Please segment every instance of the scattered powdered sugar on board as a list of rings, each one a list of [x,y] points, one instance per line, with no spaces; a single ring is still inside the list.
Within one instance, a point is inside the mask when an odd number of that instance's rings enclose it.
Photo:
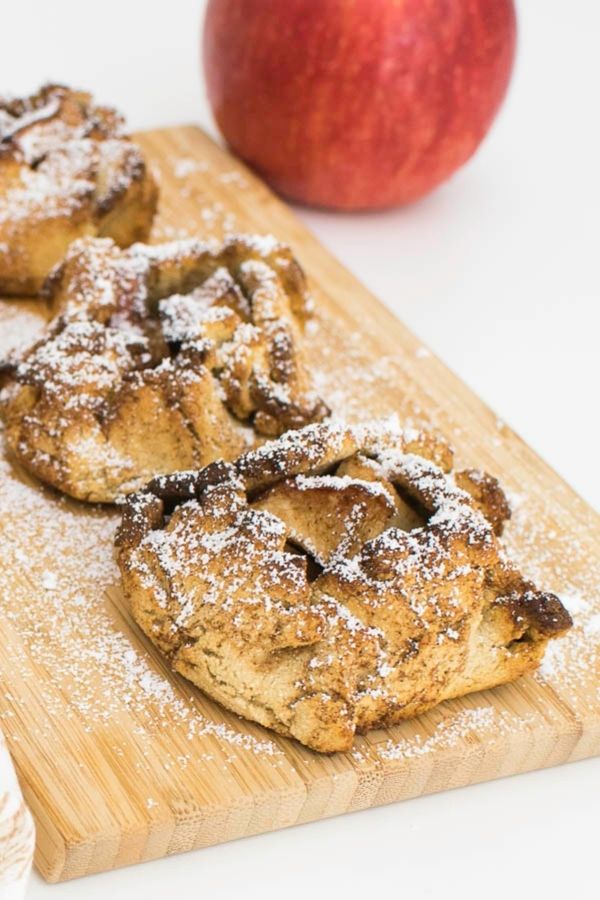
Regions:
[[[191,157],[183,157],[172,160],[173,173],[177,179],[185,179],[194,174],[200,172],[205,173],[209,171],[208,163]]]
[[[390,388],[394,394],[393,412],[398,414],[403,427],[431,424],[430,419],[415,399],[413,390],[399,359],[389,356],[380,356],[374,361],[363,333],[342,331],[334,321],[320,314],[317,307],[316,315],[308,322],[306,349],[316,390],[329,405],[336,420],[355,422],[390,415]]]
[[[189,229],[173,226],[168,223],[162,222],[157,217],[153,224],[152,234],[153,240],[157,242],[170,241],[176,241],[189,239],[192,235]]]
[[[211,231],[224,236],[228,234],[232,234],[236,229],[237,225],[237,220],[234,214],[228,211],[221,202],[216,201],[212,203],[202,205],[199,211],[199,214],[205,226]]]
[[[191,234],[196,233],[209,234],[220,239],[241,230],[237,217],[222,201],[211,196],[211,186],[218,184],[221,190],[225,187],[231,193],[247,189],[248,181],[242,173],[235,170],[216,171],[206,160],[199,160],[192,157],[174,157],[167,160],[164,173],[174,180],[172,189],[184,200],[193,201],[195,208],[195,221],[191,221],[187,228],[182,222],[182,211],[178,210],[179,229]],[[167,231],[173,227],[168,221],[164,221],[160,209],[153,226],[153,240],[168,238]],[[198,224],[198,216],[200,220],[200,228]]]
[[[596,613],[588,619],[584,627],[584,633],[588,636],[592,637],[600,641],[600,613]]]
[[[248,181],[242,173],[236,170],[220,172],[216,179],[221,183],[227,185],[232,185],[238,188],[243,189],[248,186]]]
[[[158,180],[163,186],[162,192],[163,200],[154,217],[151,234],[151,242],[155,243],[172,240],[184,240],[188,238],[208,235],[211,229],[199,226],[198,213],[207,203],[207,196],[203,190],[202,178],[212,176],[210,167],[207,162],[189,157],[171,157],[158,166]],[[197,207],[192,217],[184,206],[176,203],[178,198],[193,202]],[[176,215],[168,208],[165,196],[166,192],[173,196],[177,210]],[[168,193],[164,188],[165,181],[170,183]],[[212,236],[217,236],[218,228],[212,230]]]
[[[505,534],[504,541],[509,556],[528,577],[560,597],[573,618],[574,626],[563,638],[550,642],[541,665],[534,677],[541,683],[549,685],[561,693],[579,714],[597,709],[600,698],[600,628],[593,627],[600,617],[600,556],[574,534],[560,528],[549,517],[542,505],[532,497],[512,498],[513,515]]]
[[[568,594],[562,593],[561,595],[562,603],[570,614],[574,619],[583,614],[589,609],[589,601],[585,600],[580,594],[576,593]]]
[[[221,240],[233,235],[240,230],[237,217],[218,201],[211,202],[201,197],[198,200],[197,214],[203,226],[198,227],[197,221],[186,224],[181,220],[182,224],[175,227],[161,217],[160,212],[155,218],[152,230],[152,240],[156,242],[185,239],[199,234],[203,236],[210,235]],[[182,196],[189,196],[189,188],[185,187],[181,189]]]
[[[495,744],[499,738],[518,732],[531,730],[537,723],[537,718],[534,714],[517,715],[507,710],[500,710],[492,706],[485,706],[460,710],[454,714],[450,714],[439,722],[431,735],[424,737],[420,734],[400,740],[389,740],[375,748],[378,756],[384,762],[412,759],[441,750],[449,750],[464,745],[464,741],[475,736],[480,739],[485,738],[486,747]]]

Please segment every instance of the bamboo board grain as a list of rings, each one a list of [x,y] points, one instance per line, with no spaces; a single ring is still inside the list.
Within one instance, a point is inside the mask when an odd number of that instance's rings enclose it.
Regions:
[[[319,311],[308,335],[320,389],[336,412],[349,418],[397,412],[405,422],[433,424],[451,439],[462,462],[483,467],[500,476],[516,498],[516,511],[506,539],[511,554],[545,587],[568,597],[577,627],[547,658],[541,674],[502,688],[447,703],[413,721],[356,739],[353,752],[325,758],[228,714],[170,672],[131,621],[121,595],[111,550],[115,513],[84,508],[41,488],[5,459],[0,458],[0,719],[37,823],[36,866],[48,880],[57,881],[367,807],[591,756],[600,751],[600,518],[436,359],[324,249],[277,197],[197,128],[179,128],[142,134],[139,138],[160,172],[163,199],[154,239],[243,231],[271,232],[291,244],[308,273]],[[0,301],[0,352],[35,333],[42,323],[39,303]]]

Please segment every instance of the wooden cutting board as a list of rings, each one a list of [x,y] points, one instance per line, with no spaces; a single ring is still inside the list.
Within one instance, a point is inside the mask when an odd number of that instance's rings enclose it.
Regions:
[[[288,208],[241,165],[196,128],[179,128],[142,134],[139,139],[161,174],[162,198],[155,240],[238,231],[270,232],[291,244],[311,279],[319,313],[309,329],[310,350],[320,390],[338,414],[353,419],[396,411],[405,422],[435,425],[453,442],[462,463],[481,466],[500,476],[513,497],[514,516],[506,537],[510,552],[541,585],[562,595],[575,616],[576,628],[549,652],[540,673],[512,685],[447,703],[413,721],[358,738],[351,753],[325,758],[228,714],[179,677],[174,676],[132,622],[122,598],[111,550],[116,513],[79,506],[46,490],[0,457],[0,719],[37,823],[37,867],[47,880],[57,881],[406,798],[587,757],[600,751],[600,520],[594,512],[319,244]],[[0,352],[34,334],[42,322],[38,303],[0,302]]]

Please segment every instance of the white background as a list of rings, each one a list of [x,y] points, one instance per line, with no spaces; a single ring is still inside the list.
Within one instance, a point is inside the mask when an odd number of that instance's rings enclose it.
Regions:
[[[354,216],[298,211],[320,238],[385,302],[590,502],[600,507],[600,480],[598,462],[600,279],[598,212],[600,205],[599,55],[600,10],[595,0],[521,0],[518,62],[509,97],[495,126],[476,158],[436,194],[411,208],[383,214]],[[383,889],[412,899],[527,896],[598,898],[597,850],[600,761],[596,760],[422,799],[244,841],[51,888],[34,878],[28,894],[29,900],[53,900],[175,896],[260,897],[357,896]],[[124,110],[133,129],[193,121],[213,129],[200,75],[199,35],[203,0],[22,0],[4,5],[1,25],[0,92],[22,93],[51,78],[85,87]]]

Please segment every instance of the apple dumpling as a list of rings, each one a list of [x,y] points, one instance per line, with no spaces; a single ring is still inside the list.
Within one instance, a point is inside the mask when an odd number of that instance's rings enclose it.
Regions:
[[[123,247],[148,238],[157,202],[158,189],[140,149],[124,134],[124,121],[113,109],[96,105],[90,94],[55,85],[47,85],[31,97],[0,102],[0,294],[25,295],[38,294],[50,269],[63,257],[72,240],[86,236],[107,236]]]
[[[4,384],[0,399],[6,442],[14,457],[35,476],[78,499],[108,502],[139,488],[157,474],[202,467],[216,458],[233,458],[261,435],[272,436],[323,418],[329,411],[316,393],[304,361],[302,329],[310,305],[303,272],[288,248],[269,238],[236,235],[221,245],[190,240],[154,246],[137,244],[123,251],[111,239],[85,238],[72,244],[63,262],[51,274],[44,289],[55,315],[38,341],[3,364],[0,377]]]
[[[497,480],[481,472],[453,473],[451,448],[433,435],[399,430],[387,423],[352,426],[322,423],[289,433],[229,462],[215,462],[204,469],[155,479],[142,491],[127,498],[117,541],[123,584],[135,620],[176,670],[230,710],[322,752],[344,751],[351,747],[355,733],[396,723],[448,699],[508,682],[537,667],[547,642],[570,627],[571,619],[557,597],[540,591],[504,557],[497,535],[510,511]]]

